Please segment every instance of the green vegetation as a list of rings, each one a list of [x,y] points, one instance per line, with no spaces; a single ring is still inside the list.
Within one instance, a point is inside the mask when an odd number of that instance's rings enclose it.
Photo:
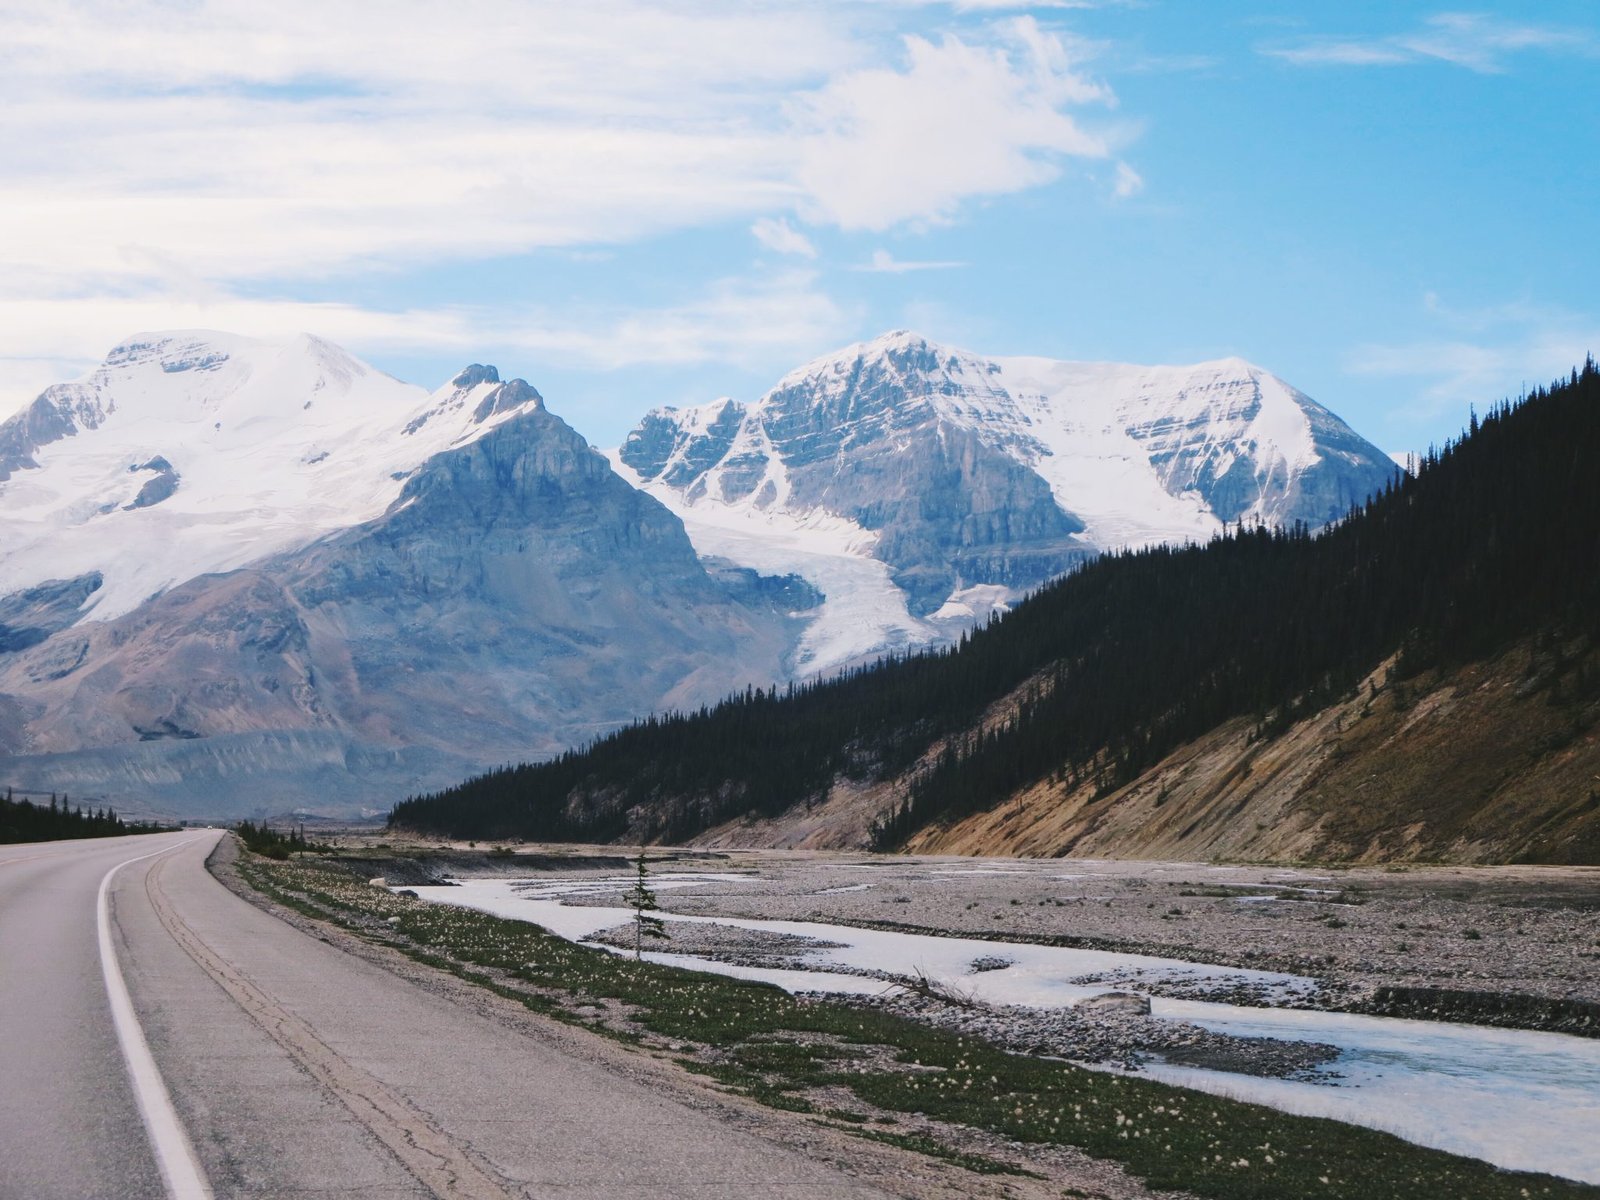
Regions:
[[[1137,1077],[1121,1077],[1000,1051],[992,1046],[871,1010],[795,997],[767,985],[667,967],[569,943],[530,924],[417,900],[366,885],[333,862],[244,860],[240,868],[248,882],[285,903],[516,1000],[532,1009],[622,1040],[672,1052],[681,1064],[757,1101],[849,1132],[949,1158],[973,1170],[1015,1171],[1020,1168],[950,1146],[924,1129],[892,1129],[912,1113],[1034,1147],[1071,1146],[1120,1163],[1152,1186],[1225,1200],[1280,1200],[1284,1197],[1417,1200],[1454,1196],[1517,1200],[1527,1197],[1595,1197],[1600,1190],[1546,1176],[1503,1172],[1480,1162],[1422,1148],[1374,1131],[1189,1092]]]
[[[25,799],[17,800],[10,788],[0,800],[0,844],[117,836],[168,831],[169,827],[147,822],[125,823],[109,806],[90,810],[70,804],[65,794],[58,800],[53,792],[47,804],[36,804]]]
[[[395,806],[390,825],[463,837],[603,841],[622,837],[673,842],[741,814],[773,815],[820,797],[837,777],[904,781],[905,802],[875,830],[878,849],[893,848],[927,825],[981,811],[1046,778],[1107,794],[1191,740],[1234,718],[1251,718],[1265,738],[1352,692],[1377,665],[1397,653],[1396,702],[1419,673],[1480,661],[1521,639],[1535,638],[1548,664],[1541,687],[1585,729],[1600,708],[1600,573],[1593,568],[1600,537],[1600,493],[1589,480],[1600,453],[1600,370],[1591,359],[1582,372],[1517,404],[1502,404],[1455,443],[1428,453],[1417,478],[1403,478],[1327,531],[1236,529],[1205,546],[1163,547],[1102,557],[1041,591],[953,648],[888,660],[841,677],[779,692],[753,689],[692,715],[653,718],[548,763],[510,767]],[[1011,717],[979,731],[981,714],[1007,696],[1017,700]],[[927,770],[912,770],[936,746],[939,751]],[[1600,814],[1582,816],[1600,837]]]
[[[636,878],[633,885],[623,896],[623,901],[634,911],[634,956],[636,960],[642,958],[643,940],[647,937],[653,940],[667,940],[669,936],[664,921],[653,914],[660,909],[653,892],[647,882],[647,863],[645,850],[641,848],[636,860]]]
[[[292,828],[287,835],[278,832],[267,826],[264,822],[258,825],[248,820],[243,820],[233,830],[248,849],[257,854],[277,860],[287,860],[291,854],[325,850],[325,847],[308,842],[305,837],[303,826]]]

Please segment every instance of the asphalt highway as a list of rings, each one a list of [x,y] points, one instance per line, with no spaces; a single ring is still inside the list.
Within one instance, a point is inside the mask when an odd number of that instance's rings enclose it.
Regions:
[[[0,1200],[138,1200],[163,1197],[361,1198],[456,1197],[779,1197],[865,1200],[885,1194],[826,1164],[758,1136],[552,1040],[499,1021],[327,944],[234,896],[203,865],[221,833],[201,832],[0,847]]]

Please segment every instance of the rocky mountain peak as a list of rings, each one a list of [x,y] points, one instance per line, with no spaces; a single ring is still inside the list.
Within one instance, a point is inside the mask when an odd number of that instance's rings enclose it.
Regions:
[[[195,575],[237,568],[380,515],[398,497],[404,482],[430,457],[483,436],[521,413],[543,411],[542,397],[526,380],[502,381],[495,367],[473,363],[435,393],[398,381],[323,339],[304,334],[281,338],[256,338],[205,330],[138,333],[119,342],[98,367],[77,380],[48,388],[30,407],[0,425],[0,574],[11,587],[26,588],[99,571],[105,582],[88,601],[84,618],[109,621]]]
[[[1100,551],[1161,542],[1204,541],[1238,519],[1324,525],[1385,484],[1394,471],[1386,457],[1327,410],[1273,375],[1236,356],[1183,367],[976,356],[897,329],[818,358],[791,372],[749,408],[724,404],[650,414],[619,449],[617,460],[681,515],[703,552],[778,567],[775,556],[747,548],[780,527],[798,551],[792,561],[831,599],[842,627],[863,622],[823,579],[849,577],[854,596],[872,595],[886,645],[939,637],[938,621],[978,618]],[[847,564],[864,557],[887,568],[889,589]]]
[[[473,363],[467,366],[449,381],[449,386],[458,389],[468,389],[483,383],[500,383],[500,377],[496,366]]]
[[[132,335],[113,347],[102,362],[102,371],[106,372],[149,365],[157,366],[166,373],[174,374],[189,370],[216,370],[230,359],[229,347],[222,344],[235,340],[228,335],[205,330],[141,333]]]
[[[921,389],[916,385],[961,369],[964,361],[971,357],[931,341],[912,331],[896,330],[819,357],[788,373],[769,394],[785,393],[799,386],[837,385],[863,379],[913,384],[908,393],[915,396]]]
[[[544,402],[539,392],[522,379],[513,379],[493,388],[480,402],[474,411],[473,421],[480,424],[496,414],[510,412],[526,407],[543,410]]]

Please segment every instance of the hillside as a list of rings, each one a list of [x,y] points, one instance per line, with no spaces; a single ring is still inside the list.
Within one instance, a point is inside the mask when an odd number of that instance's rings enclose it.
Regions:
[[[1570,694],[1575,662],[1529,638],[1489,660],[1400,681],[1387,663],[1361,684],[1353,695],[1267,738],[1249,718],[1234,719],[1179,748],[1129,783],[1102,795],[1091,785],[1049,778],[1019,790],[999,805],[950,822],[935,822],[910,835],[905,848],[918,852],[1025,856],[1145,857],[1178,860],[1531,862],[1585,864],[1600,863],[1600,748],[1596,697]],[[1600,669],[1591,649],[1578,661],[1584,673]],[[723,842],[738,839],[731,829],[722,831]]]
[[[1595,861],[1600,812],[1580,780],[1595,758],[1595,718],[1599,715],[1600,497],[1588,478],[1600,455],[1600,373],[1592,362],[1558,385],[1492,411],[1454,444],[1430,453],[1420,470],[1322,534],[1245,528],[1203,546],[1161,547],[1105,557],[1046,588],[949,651],[917,654],[785,693],[753,690],[695,714],[650,720],[553,762],[507,769],[396,806],[391,824],[469,837],[683,840],[746,818],[794,822],[828,804],[840,787],[877,793],[876,845],[1052,853],[1076,849],[1135,855],[1200,842],[1166,837],[1164,821],[1130,821],[1118,837],[1077,837],[1148,793],[1149,783],[1213,746],[1212,763],[1192,768],[1195,795],[1228,796],[1221,826],[1270,826],[1279,816],[1252,810],[1254,792],[1223,787],[1278,748],[1291,767],[1290,746],[1334,756],[1353,711],[1417,708],[1413,723],[1381,716],[1390,733],[1361,754],[1380,781],[1364,793],[1339,769],[1317,775],[1323,824],[1294,846],[1261,846],[1262,853],[1441,854],[1540,861]],[[1463,783],[1449,774],[1475,759],[1502,778],[1490,793],[1505,810],[1497,828],[1440,816],[1437,793]],[[1535,763],[1509,752],[1515,721],[1536,702],[1556,717],[1527,747]],[[1469,701],[1472,722],[1450,723],[1451,697],[1474,680],[1509,691],[1515,702]],[[1256,853],[1249,843],[1215,838],[1205,853]],[[1026,810],[1005,835],[999,809],[1016,797]],[[1030,842],[1025,831],[1053,818],[1062,836]],[[1073,822],[1071,807],[1102,806],[1093,820]],[[1469,853],[1476,836],[1491,850]]]

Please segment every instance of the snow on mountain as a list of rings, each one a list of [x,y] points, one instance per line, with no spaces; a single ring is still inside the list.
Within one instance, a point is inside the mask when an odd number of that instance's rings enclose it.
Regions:
[[[432,395],[389,378],[315,338],[263,342],[213,333],[148,336],[125,343],[85,380],[53,388],[0,431],[0,783],[178,815],[255,816],[308,805],[324,813],[371,811],[509,761],[554,754],[653,711],[691,707],[786,677],[814,594],[803,583],[702,562],[677,517],[626,481],[526,383],[474,365]]]
[[[1322,526],[1384,484],[1394,471],[1387,457],[1327,410],[1276,377],[1236,357],[1182,368],[973,356],[901,331],[827,355],[792,372],[753,405],[726,399],[690,410],[659,409],[647,415],[611,457],[620,472],[677,512],[700,552],[766,571],[799,573],[828,597],[802,643],[803,667],[819,671],[887,649],[946,636],[1099,551],[1164,542],[1203,541],[1235,521]]]
[[[799,575],[825,597],[802,633],[796,655],[796,673],[803,676],[841,664],[866,659],[875,654],[928,642],[941,636],[941,624],[911,616],[905,593],[895,585],[888,566],[871,555],[876,537],[848,518],[816,508],[797,514],[776,506],[766,509],[747,504],[681,502],[680,494],[669,485],[645,480],[615,450],[607,452],[614,469],[626,480],[661,501],[681,518],[697,552],[708,561],[725,561],[768,576]],[[960,627],[971,625],[975,612],[968,610]]]
[[[517,413],[541,406],[539,395],[525,384],[504,385],[492,368],[472,366],[434,393],[389,377],[323,340],[305,335],[275,341],[198,331],[139,335],[114,348],[101,366],[77,381],[54,386],[0,427],[0,561],[6,593],[99,572],[103,584],[84,601],[83,615],[103,622],[131,612],[149,598],[201,574],[226,571],[378,516],[399,496],[406,477],[432,455],[474,440]]]
[[[161,800],[177,810],[216,812],[217,797],[255,814],[291,795],[375,807],[496,763],[560,750],[641,715],[955,636],[1032,588],[1109,547],[1208,537],[1230,521],[1326,523],[1390,478],[1394,465],[1333,415],[1278,379],[1237,359],[1177,368],[979,358],[900,332],[827,356],[788,375],[759,401],[650,412],[607,463],[524,382],[472,365],[434,393],[390,378],[324,341],[188,332],[135,336],[82,379],[53,387],[0,426],[0,751],[17,785]]]

